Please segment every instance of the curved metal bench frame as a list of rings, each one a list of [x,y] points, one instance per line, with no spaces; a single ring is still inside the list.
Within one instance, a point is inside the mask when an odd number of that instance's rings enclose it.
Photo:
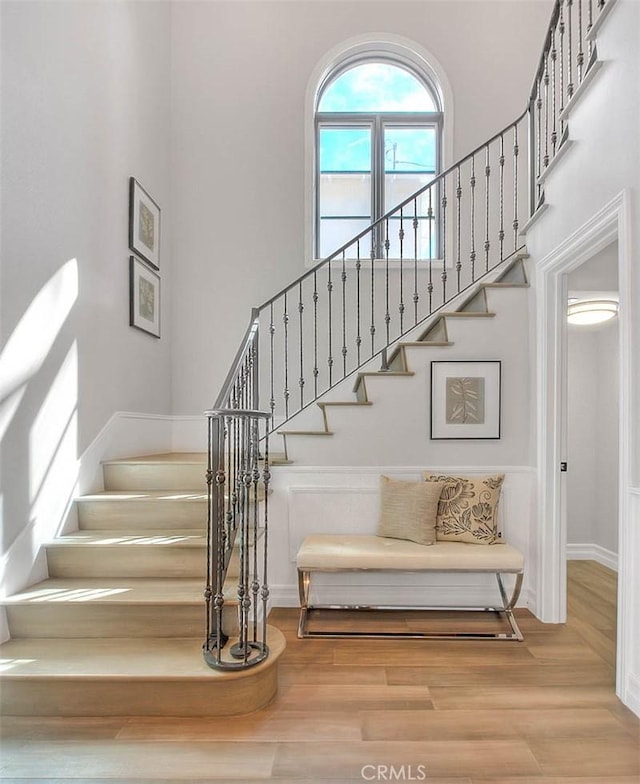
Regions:
[[[357,568],[316,569],[312,570],[298,568],[298,586],[300,602],[300,615],[298,629],[298,638],[351,638],[392,639],[403,638],[424,639],[487,639],[503,641],[522,641],[524,637],[517,623],[513,610],[520,594],[523,580],[523,571],[515,572],[492,572],[496,577],[503,606],[482,607],[478,606],[418,606],[341,604],[343,605],[309,604],[312,572],[327,572],[368,571]],[[311,614],[319,610],[384,611],[474,611],[501,614],[508,622],[512,632],[472,632],[466,631],[446,633],[423,631],[391,632],[327,630],[309,630],[308,625]],[[508,598],[501,575],[508,573],[515,574],[515,583],[510,597]],[[487,573],[487,570],[455,570],[455,573]],[[419,570],[452,574],[452,570],[425,569]]]

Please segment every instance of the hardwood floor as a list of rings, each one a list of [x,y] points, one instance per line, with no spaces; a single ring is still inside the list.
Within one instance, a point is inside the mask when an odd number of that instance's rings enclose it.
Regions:
[[[433,784],[637,784],[640,780],[640,722],[614,695],[616,575],[593,562],[569,562],[569,621],[563,626],[543,626],[526,611],[517,611],[526,640],[522,643],[406,640],[402,641],[296,640],[297,610],[275,609],[269,620],[287,636],[287,648],[281,659],[279,693],[269,707],[246,716],[226,718],[3,718],[0,778],[4,782],[97,784],[169,782],[255,782],[269,780],[286,782],[427,781]]]

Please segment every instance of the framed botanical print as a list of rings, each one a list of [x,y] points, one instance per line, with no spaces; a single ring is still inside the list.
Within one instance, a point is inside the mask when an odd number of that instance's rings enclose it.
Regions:
[[[160,277],[145,264],[135,257],[131,255],[130,260],[130,325],[147,332],[155,337],[160,338]]]
[[[161,212],[160,208],[133,176],[130,180],[129,205],[129,248],[156,269],[160,267],[160,218]]]
[[[499,439],[501,423],[501,361],[432,361],[431,366],[431,439]]]

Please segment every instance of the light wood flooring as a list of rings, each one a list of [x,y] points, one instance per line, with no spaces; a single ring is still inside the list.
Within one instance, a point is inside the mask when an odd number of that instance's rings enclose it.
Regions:
[[[640,780],[640,722],[614,695],[616,574],[592,562],[569,562],[569,622],[562,626],[544,626],[525,611],[517,611],[525,642],[405,640],[391,641],[296,639],[297,610],[274,609],[269,620],[286,634],[288,647],[281,660],[279,694],[267,708],[246,716],[227,718],[3,718],[0,776],[3,782],[72,782],[76,784],[200,782],[254,782],[268,780],[288,782],[427,781],[431,784],[638,784]]]

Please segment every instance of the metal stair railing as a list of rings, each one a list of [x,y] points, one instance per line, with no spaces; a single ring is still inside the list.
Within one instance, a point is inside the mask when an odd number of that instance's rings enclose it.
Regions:
[[[592,31],[597,17],[613,0],[556,0],[526,110],[512,123],[436,177],[252,312],[249,327],[208,419],[208,512],[205,661],[218,669],[244,669],[267,658],[266,623],[268,598],[267,549],[269,469],[269,434],[379,355],[385,371],[387,349],[522,250],[520,230],[545,199],[541,178],[567,137],[567,106],[596,60]],[[229,647],[223,621],[226,574],[236,548],[238,555],[238,631]],[[521,161],[527,144],[529,161]]]

